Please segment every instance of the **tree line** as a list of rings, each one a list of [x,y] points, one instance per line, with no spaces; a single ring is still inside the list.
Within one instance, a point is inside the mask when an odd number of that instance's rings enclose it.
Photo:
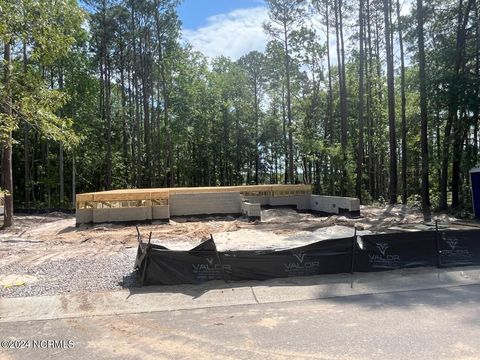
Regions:
[[[2,187],[6,192],[6,213],[11,215],[13,203],[19,208],[72,206],[76,193],[121,188],[234,185],[268,183],[311,183],[316,193],[359,197],[363,202],[418,203],[425,209],[462,209],[470,206],[469,170],[478,163],[478,140],[480,69],[479,5],[477,0],[417,0],[413,3],[397,0],[265,0],[268,14],[263,30],[270,38],[263,52],[252,51],[235,60],[223,56],[209,59],[183,41],[177,10],[179,0],[93,0],[77,1],[25,0],[15,2],[0,0],[1,84],[0,132],[2,144]]]

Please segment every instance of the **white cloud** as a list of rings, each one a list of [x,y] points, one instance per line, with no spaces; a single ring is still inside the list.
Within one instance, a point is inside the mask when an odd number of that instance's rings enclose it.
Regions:
[[[256,7],[245,9],[237,9],[226,14],[220,14],[209,17],[206,25],[195,30],[189,29],[183,29],[183,38],[196,50],[211,58],[223,55],[231,58],[235,60],[252,50],[264,51],[269,38],[263,31],[262,24],[268,17],[267,9],[263,7]]]

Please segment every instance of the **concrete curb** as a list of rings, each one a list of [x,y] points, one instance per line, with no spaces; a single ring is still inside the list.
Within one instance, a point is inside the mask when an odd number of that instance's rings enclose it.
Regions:
[[[480,267],[464,267],[449,269],[424,268],[374,273],[364,273],[316,276],[301,278],[278,279],[266,281],[248,281],[225,284],[217,281],[202,285],[154,286],[135,289],[107,292],[16,298],[0,298],[0,322],[30,321],[95,316],[103,316],[132,313],[142,313],[243,305],[310,300],[326,298],[407,291],[467,285],[480,284]]]

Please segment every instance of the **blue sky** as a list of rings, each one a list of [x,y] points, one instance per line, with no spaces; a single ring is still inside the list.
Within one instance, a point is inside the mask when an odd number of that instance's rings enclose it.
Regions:
[[[178,9],[179,16],[183,24],[183,38],[191,44],[194,49],[199,51],[211,58],[222,55],[228,56],[235,60],[245,53],[254,50],[263,51],[268,40],[262,28],[262,23],[267,19],[267,11],[263,0],[184,0]]]
[[[268,18],[268,13],[264,0],[184,0],[178,9],[179,16],[183,24],[183,39],[192,45],[193,49],[200,51],[209,58],[213,58],[222,55],[229,57],[235,60],[252,50],[263,51],[269,39],[263,30],[262,25]],[[401,0],[401,15],[409,14],[412,7],[413,0]],[[336,43],[333,34],[330,39],[330,44],[333,50]],[[336,64],[336,54],[334,49],[331,53],[331,60]],[[320,40],[324,42],[323,31],[318,32]],[[349,32],[346,28],[346,37],[348,42]]]
[[[202,26],[206,25],[208,17],[219,14],[225,14],[237,9],[246,9],[264,5],[264,0],[184,0],[178,9],[179,15],[183,23],[184,27],[191,29],[196,29]]]

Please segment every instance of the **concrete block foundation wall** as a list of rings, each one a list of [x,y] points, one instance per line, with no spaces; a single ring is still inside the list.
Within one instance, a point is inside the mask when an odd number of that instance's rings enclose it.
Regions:
[[[331,196],[315,195],[311,195],[310,200],[310,210],[319,212],[323,213],[334,214],[348,213],[352,215],[360,215],[360,203],[359,199],[355,198],[341,197]]]
[[[153,206],[152,209],[152,220],[162,220],[169,219],[170,217],[170,206],[168,205],[164,205],[162,206]]]
[[[303,195],[299,195],[270,197],[269,202],[269,206],[296,206],[297,210],[308,210],[310,206],[310,194]]]
[[[94,223],[117,222],[163,220],[167,220],[172,216],[187,216],[221,214],[242,214],[252,219],[260,219],[261,206],[294,206],[301,211],[311,211],[328,214],[336,214],[347,213],[353,215],[360,215],[360,203],[358,199],[332,196],[312,195],[310,186],[302,185],[262,185],[257,186],[222,187],[214,188],[185,188],[128,190],[123,191],[119,190],[96,193],[82,194],[77,195],[76,221],[78,225],[84,223]]]
[[[261,205],[261,206],[265,206],[270,205],[270,197],[268,196],[255,196],[243,195],[243,198],[249,202],[252,203],[257,203]]]
[[[105,223],[120,222],[139,221],[162,220],[168,220],[170,217],[169,205],[165,206],[156,206],[152,207],[148,206],[141,207],[111,208],[106,208],[76,209],[76,225],[87,223]]]
[[[93,209],[93,222],[96,223],[121,222],[136,221],[147,221],[152,219],[152,207],[134,207],[130,208],[111,208]]]
[[[242,214],[249,217],[249,219],[261,219],[261,207],[260,203],[251,203],[247,201],[242,201],[241,204]]]
[[[176,216],[200,215],[217,214],[237,214],[241,213],[241,201],[239,192],[228,192],[226,193],[209,193],[187,194],[172,194],[170,197],[170,216]]]
[[[76,209],[76,223],[78,224],[93,223],[93,209]]]
[[[254,196],[244,195],[244,198],[248,200],[248,202],[253,203],[257,203],[263,206],[296,206],[297,210],[306,210],[310,209],[310,194],[303,194],[299,195],[293,195],[271,196]]]

